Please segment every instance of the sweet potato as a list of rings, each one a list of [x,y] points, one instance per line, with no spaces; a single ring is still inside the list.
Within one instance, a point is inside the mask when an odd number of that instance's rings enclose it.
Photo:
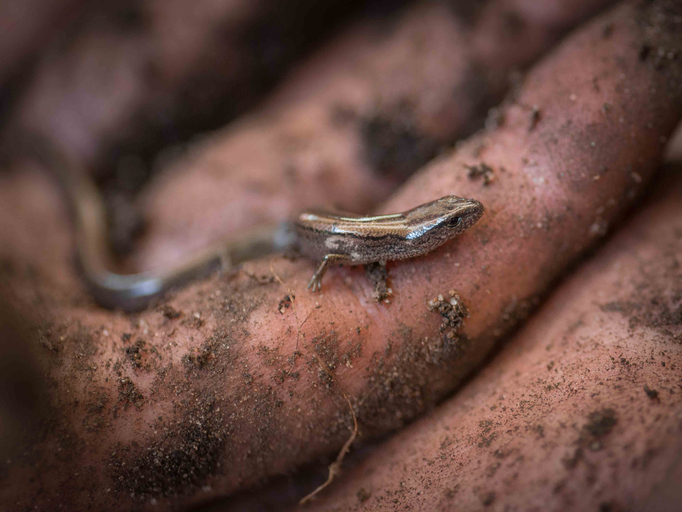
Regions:
[[[625,225],[598,255],[567,280],[533,318],[465,389],[429,416],[394,437],[309,510],[341,511],[412,510],[524,510],[528,511],[607,510],[676,510],[679,506],[679,480],[673,479],[682,458],[682,442],[679,433],[682,405],[680,390],[682,346],[682,168],[677,166],[675,175],[660,186],[649,207]]]

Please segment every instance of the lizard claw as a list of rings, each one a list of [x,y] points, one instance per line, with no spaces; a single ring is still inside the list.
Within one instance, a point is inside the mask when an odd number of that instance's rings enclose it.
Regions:
[[[314,275],[309,282],[306,288],[312,292],[320,291],[321,287],[321,282],[318,277],[318,276]]]

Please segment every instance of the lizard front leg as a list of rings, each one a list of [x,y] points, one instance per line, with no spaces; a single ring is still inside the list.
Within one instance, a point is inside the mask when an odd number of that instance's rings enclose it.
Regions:
[[[349,262],[349,259],[347,255],[339,254],[327,254],[321,261],[308,284],[307,288],[313,292],[321,290],[321,281],[327,270],[329,264]]]

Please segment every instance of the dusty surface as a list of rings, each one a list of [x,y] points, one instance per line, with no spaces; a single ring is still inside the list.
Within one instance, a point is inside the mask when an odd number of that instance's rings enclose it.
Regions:
[[[94,307],[70,265],[71,243],[65,209],[54,186],[37,170],[24,163],[0,176],[0,247],[3,293],[17,310],[29,313],[35,347],[51,381],[48,411],[39,440],[29,439],[20,454],[4,463],[0,499],[26,507],[173,508],[228,494],[338,450],[350,433],[351,415],[343,395],[350,397],[363,439],[398,428],[432,407],[476,368],[505,334],[527,316],[547,290],[586,249],[595,246],[643,190],[661,158],[665,142],[682,114],[680,64],[645,48],[662,48],[664,56],[680,52],[679,18],[665,1],[638,7],[624,6],[587,26],[534,68],[488,129],[418,173],[383,209],[397,211],[451,192],[480,199],[488,211],[476,228],[429,256],[388,266],[393,293],[390,304],[374,302],[372,287],[360,269],[331,269],[321,295],[311,295],[304,290],[315,263],[282,257],[247,264],[242,268],[192,284],[143,314],[128,316]],[[578,428],[592,442],[606,442],[623,423],[623,412],[611,403],[588,410]],[[492,445],[499,434],[494,417],[483,418],[477,443]],[[484,164],[495,172],[492,182],[469,176],[467,168]],[[651,381],[645,398],[662,387]],[[233,129],[248,130],[248,122]]]
[[[680,392],[682,339],[682,170],[678,166],[675,178],[667,181],[646,210],[622,228],[619,234],[591,261],[565,283],[492,362],[455,397],[374,452],[368,462],[355,469],[309,510],[343,511],[406,510],[675,510],[679,503],[679,488],[671,479],[682,458],[682,396]]]

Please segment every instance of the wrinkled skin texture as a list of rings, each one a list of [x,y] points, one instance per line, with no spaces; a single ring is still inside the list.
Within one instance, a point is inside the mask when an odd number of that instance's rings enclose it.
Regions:
[[[53,509],[58,503],[73,507],[170,509],[225,496],[338,451],[351,432],[349,401],[360,424],[360,443],[390,432],[430,409],[459,386],[541,301],[556,281],[590,248],[595,247],[643,192],[661,160],[666,141],[682,115],[682,87],[679,61],[660,57],[682,50],[678,13],[671,12],[672,2],[643,6],[623,5],[579,30],[531,70],[488,128],[444,155],[411,178],[379,211],[399,211],[450,193],[481,200],[487,213],[471,231],[421,259],[388,265],[393,294],[389,303],[374,303],[370,283],[360,269],[331,269],[319,296],[304,291],[315,263],[300,259],[274,257],[189,285],[150,310],[131,317],[102,310],[92,304],[70,265],[71,242],[66,210],[55,187],[38,166],[20,160],[0,177],[2,285],[14,308],[28,317],[39,365],[51,384],[41,432],[24,440],[27,448],[5,465],[1,501]],[[570,400],[556,402],[559,418],[549,417],[529,438],[502,430],[501,424],[514,421],[512,405],[468,421],[477,450],[499,443],[528,453],[528,461],[543,459],[531,442],[546,431],[555,443],[552,455],[588,443],[576,460],[575,471],[593,470],[592,458],[608,453],[587,442],[609,443],[611,430],[587,441],[580,437],[584,424],[608,424],[615,437],[636,413],[607,396],[576,410]],[[518,403],[533,377],[504,371],[504,364],[543,365],[546,354],[519,362],[505,351],[498,385],[486,373],[460,396],[400,436],[406,451],[379,475],[366,500],[349,470],[348,479],[327,497],[341,508],[358,507],[358,501],[386,507],[404,480],[397,467],[411,460],[414,442],[439,450],[444,438],[440,419],[467,405],[474,395],[505,384]],[[268,119],[256,116],[223,133],[208,147],[198,148],[192,164],[177,169],[158,190],[159,197],[183,183],[220,191],[223,181],[220,152],[239,142],[263,159],[275,161],[261,128]],[[432,489],[419,455],[414,467],[414,492],[405,494],[404,505],[455,507],[447,502],[450,465]],[[523,508],[530,498],[501,476],[488,487],[466,489],[471,508],[508,502]],[[183,185],[162,202],[148,201],[152,219],[163,208],[195,206],[194,219],[226,214],[211,201],[182,197]],[[308,133],[300,101],[290,91],[275,112],[292,127],[278,128],[288,135]],[[555,494],[558,506],[573,499],[611,500],[616,497],[583,492],[591,478],[570,481]],[[158,248],[177,246],[177,233],[162,229],[148,238],[141,262],[163,262],[151,256]],[[277,203],[264,199],[260,218],[279,217],[301,205],[288,197]],[[626,291],[618,290],[621,312],[604,299],[606,318],[628,313]],[[565,474],[530,482],[549,495]],[[366,166],[352,182],[360,188],[378,179]],[[643,440],[675,435],[662,425],[656,433],[626,432]],[[562,368],[570,380],[580,380],[583,359]],[[635,498],[644,500],[665,470],[650,477]],[[598,360],[611,349],[605,342],[584,347]],[[489,183],[466,168],[485,164],[493,174]],[[248,182],[237,180],[228,194],[249,195]],[[445,447],[454,458],[465,445],[453,441]],[[455,292],[466,309],[450,307],[450,292]],[[506,460],[502,458],[498,475],[513,476]],[[186,234],[195,241],[216,236],[210,225],[206,235]],[[621,483],[633,478],[635,468],[624,468]],[[546,414],[552,403],[538,405],[538,415]],[[611,483],[596,467],[596,481]],[[359,471],[374,472],[371,458]]]

